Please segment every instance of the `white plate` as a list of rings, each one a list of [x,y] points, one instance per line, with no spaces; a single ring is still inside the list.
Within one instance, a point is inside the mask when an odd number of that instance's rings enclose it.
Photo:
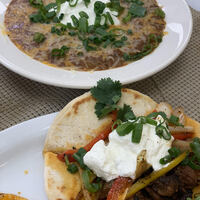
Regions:
[[[27,198],[30,200],[48,200],[45,194],[44,188],[43,177],[43,162],[42,151],[44,143],[45,136],[50,125],[55,117],[56,113],[52,113],[54,114],[47,115],[33,119],[12,127],[0,132],[0,193],[10,193],[18,195],[18,192],[20,192],[22,196]],[[28,174],[25,174],[27,170]]]
[[[121,83],[125,84],[139,80],[150,76],[163,69],[178,57],[187,45],[191,35],[192,29],[192,18],[190,10],[185,0],[158,0],[159,4],[162,5],[165,12],[167,25],[165,30],[168,34],[164,37],[163,41],[155,51],[151,54],[136,62],[130,64],[126,66],[110,70],[92,72],[87,72],[67,71],[45,65],[31,58],[19,50],[9,39],[5,34],[0,34],[0,62],[13,71],[21,75],[36,81],[56,86],[75,88],[81,88],[85,89],[94,86],[99,79],[103,77],[110,77],[115,80],[120,80]],[[3,29],[4,14],[7,6],[10,0],[0,0],[0,27]]]

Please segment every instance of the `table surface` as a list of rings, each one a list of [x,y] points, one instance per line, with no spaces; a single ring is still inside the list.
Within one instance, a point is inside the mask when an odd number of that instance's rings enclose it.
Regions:
[[[199,90],[200,82],[200,12],[192,10],[194,25],[192,37],[187,47],[178,59],[162,71],[151,77],[146,79],[126,86],[127,87],[137,90],[151,97],[158,102],[164,101],[170,103],[174,108],[180,106],[184,108],[186,113],[193,118],[200,121],[200,88]],[[59,88],[38,83],[22,77],[6,69],[4,66],[0,65],[0,131],[16,124],[35,117],[61,110],[69,101],[85,92],[87,90],[69,89]]]

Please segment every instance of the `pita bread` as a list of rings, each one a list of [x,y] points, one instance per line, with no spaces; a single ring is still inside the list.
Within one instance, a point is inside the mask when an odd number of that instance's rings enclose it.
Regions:
[[[44,172],[45,182],[45,189],[49,200],[72,200],[76,198],[81,189],[81,185],[79,175],[78,173],[74,174],[69,173],[66,169],[66,167],[65,163],[57,159],[57,155],[53,153],[49,152],[48,152],[44,154],[45,166]]]
[[[59,153],[63,152],[67,149],[71,149],[74,147],[79,148],[84,146],[87,144],[102,131],[111,126],[112,122],[112,116],[110,115],[102,119],[98,119],[95,113],[95,99],[92,97],[90,92],[88,92],[78,97],[65,106],[61,112],[57,116],[50,128],[47,135],[44,148],[44,152],[50,152]],[[155,108],[157,104],[151,98],[136,91],[128,89],[122,89],[122,96],[118,104],[122,107],[124,104],[131,105],[132,109],[136,116],[142,115],[144,116],[152,112]]]

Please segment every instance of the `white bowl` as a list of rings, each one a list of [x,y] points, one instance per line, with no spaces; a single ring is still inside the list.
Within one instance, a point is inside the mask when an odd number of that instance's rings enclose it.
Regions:
[[[174,61],[182,52],[185,48],[190,38],[192,30],[192,18],[190,10],[185,0],[180,0],[176,1],[172,0],[158,0],[159,3],[163,8],[166,14],[166,21],[167,23],[165,31],[168,33],[164,36],[163,41],[155,51],[149,55],[140,60],[119,68],[109,70],[90,72],[69,71],[53,67],[48,66],[33,59],[19,50],[10,40],[6,34],[4,34],[5,30],[3,23],[5,12],[10,0],[0,0],[0,29],[2,29],[0,36],[0,62],[9,69],[23,76],[36,81],[51,85],[72,88],[80,88],[85,89],[94,86],[98,80],[104,77],[110,77],[115,80],[119,80],[123,84],[129,83],[143,79],[156,73],[164,68]]]

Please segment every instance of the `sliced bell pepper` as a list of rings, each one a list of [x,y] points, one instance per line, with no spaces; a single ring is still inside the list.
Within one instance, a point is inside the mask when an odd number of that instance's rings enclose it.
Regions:
[[[192,138],[193,137],[193,133],[188,132],[186,133],[176,133],[172,134],[175,139],[184,140],[188,138]]]
[[[115,120],[116,120],[117,114],[116,112],[113,112],[111,116],[112,117],[112,121],[101,133],[90,142],[84,147],[83,148],[87,151],[88,151],[92,148],[94,144],[101,140],[105,140],[111,132],[112,130],[112,126]],[[75,149],[70,149],[63,153],[57,155],[58,159],[64,162],[65,162],[64,156],[67,155],[70,162],[74,162],[75,161],[73,157],[71,156],[79,150]]]
[[[161,176],[162,176],[168,172],[175,167],[184,160],[187,155],[186,151],[170,162],[168,166],[157,171],[154,171],[149,175],[145,177],[140,179],[130,187],[126,196],[126,199],[130,198],[132,196],[137,192],[144,188],[152,182]]]
[[[107,197],[107,200],[118,200],[122,199],[120,198],[126,190],[131,182],[131,179],[126,177],[120,177],[118,178],[114,180],[116,181],[114,181],[110,190]]]

